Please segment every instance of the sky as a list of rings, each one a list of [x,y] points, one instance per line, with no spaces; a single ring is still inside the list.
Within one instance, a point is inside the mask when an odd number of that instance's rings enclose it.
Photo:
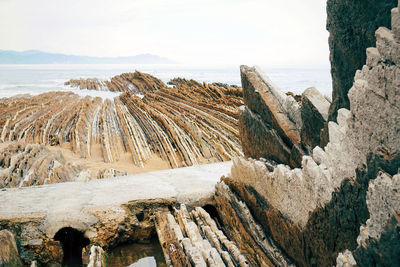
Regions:
[[[149,53],[169,58],[182,64],[207,64],[214,65],[256,64],[268,66],[329,66],[328,32],[326,30],[326,1],[320,0],[156,0],[22,0],[0,0],[0,49],[20,51],[34,49],[50,52],[92,56],[132,56],[145,53]]]

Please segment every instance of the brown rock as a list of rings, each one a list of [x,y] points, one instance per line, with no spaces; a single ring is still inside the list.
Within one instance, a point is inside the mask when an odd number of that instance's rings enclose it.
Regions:
[[[300,108],[298,104],[291,94],[285,95],[269,81],[267,77],[261,73],[260,69],[241,66],[242,84],[244,91],[244,101],[247,108],[241,108],[239,114],[239,127],[242,145],[245,156],[257,159],[262,157],[280,163],[287,164],[294,168],[301,166],[302,157],[305,153],[300,144],[300,129],[302,123],[300,119]]]
[[[27,98],[23,97],[1,100],[0,105],[2,112],[0,116],[0,141],[7,142],[37,143],[71,149],[77,156],[85,159],[102,158],[105,163],[127,162],[140,168],[145,167],[155,159],[159,161],[157,168],[172,168],[212,162],[229,160],[233,157],[242,155],[239,137],[237,107],[243,104],[242,92],[241,88],[223,87],[181,79],[174,88],[168,87],[158,79],[147,74],[137,72],[122,74],[111,79],[108,83],[92,79],[69,81],[70,85],[86,87],[96,90],[108,90],[125,92],[118,97],[103,100],[99,98],[83,97],[67,92],[51,92]],[[59,175],[65,177],[69,173],[60,171]],[[145,97],[141,98],[132,93],[142,93]]]
[[[275,129],[285,142],[292,144],[298,144],[300,141],[300,137],[295,122],[291,121],[278,98],[274,93],[273,88],[263,80],[258,71],[255,70],[246,66],[241,66],[242,85],[244,90],[244,102],[247,107],[261,117],[263,121],[270,124]]]
[[[278,134],[277,131],[263,121],[259,115],[255,114],[246,107],[244,106],[239,109],[239,130],[244,154],[249,157],[254,158],[259,158],[261,157],[281,163],[289,163],[291,155],[291,150],[284,142]]]
[[[302,102],[301,115],[302,119],[301,140],[302,144],[310,150],[312,150],[315,146],[319,146],[321,142],[320,135],[321,130],[324,126],[327,121],[330,104],[317,89],[312,87],[305,90],[302,95]]]
[[[84,166],[67,162],[63,156],[59,151],[55,153],[51,152],[42,145],[36,144],[12,143],[0,151],[0,188],[24,187],[29,186],[63,182],[73,181],[78,177],[83,177],[87,171]]]
[[[22,262],[19,256],[18,249],[15,241],[14,236],[10,231],[6,230],[1,230],[0,233],[0,266],[9,267],[16,267],[23,266]]]

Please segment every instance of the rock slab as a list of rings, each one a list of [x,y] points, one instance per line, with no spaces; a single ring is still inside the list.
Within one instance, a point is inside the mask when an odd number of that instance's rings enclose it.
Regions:
[[[5,267],[23,267],[22,262],[19,256],[17,246],[15,241],[14,236],[10,231],[6,230],[1,230],[0,233],[0,266]]]

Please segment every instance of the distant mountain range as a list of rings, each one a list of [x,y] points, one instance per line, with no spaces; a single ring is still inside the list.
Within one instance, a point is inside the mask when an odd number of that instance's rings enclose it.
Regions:
[[[134,56],[122,57],[97,57],[83,56],[69,55],[57,53],[49,53],[37,50],[29,50],[21,52],[9,50],[0,50],[0,64],[169,64],[176,63],[172,61],[172,60],[155,55],[149,54],[142,54]]]

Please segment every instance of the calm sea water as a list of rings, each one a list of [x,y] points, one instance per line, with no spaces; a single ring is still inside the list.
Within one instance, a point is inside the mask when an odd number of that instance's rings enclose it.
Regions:
[[[166,82],[176,77],[186,78],[208,83],[217,82],[227,83],[233,85],[241,86],[239,66],[198,66],[176,65],[68,65],[60,65],[51,64],[47,65],[0,65],[0,98],[13,96],[19,94],[37,94],[49,91],[71,91],[71,88],[64,86],[64,83],[70,79],[83,78],[94,78],[107,79],[124,72],[131,72],[138,70],[155,76]],[[291,91],[300,95],[307,88],[313,86],[324,94],[331,94],[331,78],[329,68],[321,68],[317,69],[305,68],[273,68],[260,66],[272,81],[284,91]],[[89,95],[111,97],[115,95],[102,92],[87,91],[72,90],[83,95]]]

